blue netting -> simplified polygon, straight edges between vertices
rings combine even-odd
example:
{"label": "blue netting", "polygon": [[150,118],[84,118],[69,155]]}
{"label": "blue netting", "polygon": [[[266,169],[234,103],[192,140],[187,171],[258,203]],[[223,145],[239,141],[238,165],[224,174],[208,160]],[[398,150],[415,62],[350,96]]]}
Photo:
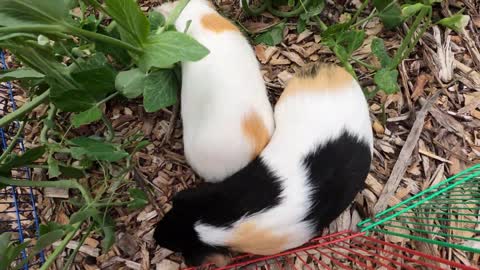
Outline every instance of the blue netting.
{"label": "blue netting", "polygon": [[[7,232],[14,232],[13,239],[22,242],[38,238],[39,230],[39,221],[36,209],[35,197],[34,190],[30,188],[19,188],[11,186],[0,190],[0,233]],[[12,141],[12,139],[18,131],[20,125],[17,121],[6,127],[0,129],[0,141],[2,153],[11,143],[15,144],[14,152],[21,153],[25,151],[22,135],[16,142]],[[16,110],[15,92],[10,82],[0,83],[0,118],[12,111]],[[30,269],[40,265],[45,261],[43,252],[22,267],[25,269]],[[12,172],[12,176],[16,179],[30,179],[31,173],[27,168],[18,170]],[[4,52],[0,49],[0,70],[6,70],[8,67],[6,61]],[[27,258],[30,249],[26,248],[22,253],[20,260]]]}

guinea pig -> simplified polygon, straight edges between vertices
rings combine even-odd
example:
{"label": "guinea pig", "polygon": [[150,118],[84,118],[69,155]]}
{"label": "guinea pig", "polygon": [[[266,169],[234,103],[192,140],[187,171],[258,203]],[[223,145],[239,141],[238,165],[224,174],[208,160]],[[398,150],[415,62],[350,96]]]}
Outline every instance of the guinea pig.
{"label": "guinea pig", "polygon": [[[273,110],[267,96],[266,88],[257,59],[250,44],[235,25],[217,13],[207,0],[191,0],[179,16],[175,24],[176,28],[180,31],[184,31],[188,21],[191,21],[187,33],[211,51],[207,56],[199,61],[182,63],[181,115],[183,122],[183,138],[185,155],[188,163],[199,175],[209,182],[217,182],[226,178],[242,168],[259,155],[270,139],[274,128]],[[157,10],[167,16],[178,2],[162,4]]]}
{"label": "guinea pig", "polygon": [[344,211],[362,189],[371,165],[373,146],[373,137],[367,102],[357,81],[345,70],[335,65],[315,63],[307,66],[289,81],[275,107],[275,131],[269,143],[259,156],[240,171],[220,182],[181,192],[173,198],[173,208],[157,225],[154,236],[159,245],[182,253],[188,265],[198,265],[206,262],[210,257],[228,254],[228,250],[261,255],[270,255],[302,245],[315,236]]}

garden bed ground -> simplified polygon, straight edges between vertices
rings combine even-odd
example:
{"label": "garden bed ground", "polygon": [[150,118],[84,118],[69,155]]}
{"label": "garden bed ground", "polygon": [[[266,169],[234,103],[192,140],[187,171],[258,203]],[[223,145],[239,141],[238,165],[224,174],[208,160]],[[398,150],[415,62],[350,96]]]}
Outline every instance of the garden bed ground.
{"label": "garden bed ground", "polygon": [[[355,228],[356,223],[380,209],[391,206],[480,161],[480,4],[473,0],[456,1],[450,0],[451,5],[465,8],[465,13],[472,17],[463,35],[438,27],[430,28],[408,59],[404,60],[399,68],[401,91],[388,96],[380,92],[369,102],[375,138],[375,147],[373,165],[367,180],[367,188],[356,197],[355,204],[324,230],[324,234]],[[201,181],[188,166],[183,155],[181,121],[172,108],[165,109],[157,113],[145,113],[140,102],[125,103],[113,101],[108,104],[107,109],[117,136],[129,136],[141,130],[153,144],[135,157],[139,163],[138,171],[143,175],[145,188],[149,191],[156,205],[149,205],[142,210],[132,212],[121,208],[113,209],[117,227],[117,242],[110,252],[99,256],[99,244],[96,233],[87,240],[76,259],[75,269],[159,269],[172,270],[177,268],[181,262],[181,258],[157,247],[152,238],[154,225],[171,206],[169,200],[176,192],[191,187]],[[295,20],[291,19],[288,23],[283,42],[275,47],[260,45],[253,46],[261,65],[273,105],[288,80],[299,67],[314,61],[336,62],[336,58],[327,47],[319,44],[320,38],[314,26],[297,35]],[[388,50],[395,50],[404,36],[403,31],[386,31],[378,20],[372,20],[364,25],[368,37],[361,49],[355,52],[355,58],[374,65],[378,65],[370,50],[370,43],[375,36],[382,37]],[[254,18],[245,18],[231,0],[217,0],[217,7],[228,17],[238,19],[250,32],[255,33],[267,28],[279,19],[267,14]],[[72,210],[59,199],[51,198],[62,195],[55,193],[40,195],[38,206],[42,220],[54,220],[61,223],[67,223]],[[400,237],[386,237],[388,241],[436,255],[441,255],[455,261],[466,262],[466,255],[461,252],[450,253],[436,246],[413,244]],[[327,24],[342,20],[342,13],[354,11],[360,1],[328,1],[328,8],[321,14]],[[362,86],[368,89],[373,86],[373,79],[368,70],[359,65],[353,64]],[[27,126],[26,142],[33,146],[38,141],[39,127]],[[93,124],[73,131],[77,134],[92,134],[100,127]],[[159,0],[141,0],[144,10],[160,4]],[[450,11],[446,5],[438,5],[435,12],[448,15]],[[56,268],[61,270],[65,256],[57,258]],[[75,248],[74,242],[69,248]]]}

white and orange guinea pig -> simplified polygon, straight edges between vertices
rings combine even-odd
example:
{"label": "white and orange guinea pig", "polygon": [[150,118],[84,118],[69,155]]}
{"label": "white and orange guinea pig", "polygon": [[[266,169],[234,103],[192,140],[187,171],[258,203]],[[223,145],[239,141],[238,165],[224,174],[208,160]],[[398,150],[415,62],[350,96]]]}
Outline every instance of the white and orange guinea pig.
{"label": "white and orange guinea pig", "polygon": [[360,86],[344,69],[334,65],[315,64],[306,67],[290,80],[276,105],[274,115],[276,128],[270,142],[258,157],[243,169],[219,183],[210,184],[178,193],[173,199],[173,207],[157,225],[154,236],[160,246],[183,253],[187,265],[198,265],[208,261],[223,262],[219,258],[233,251],[264,255],[274,254],[303,244],[315,236],[341,213],[353,200],[357,193],[363,189],[365,180],[370,168],[373,146],[373,138],[367,103]]}
{"label": "white and orange guinea pig", "polygon": [[[251,46],[247,40],[235,25],[217,13],[207,0],[191,0],[180,15],[175,24],[178,31],[183,31],[191,20],[187,33],[211,51],[206,57],[198,62],[182,62],[181,114],[183,122],[183,136],[185,156],[190,166],[203,178],[209,182],[218,182],[238,171],[259,155],[270,139],[274,128],[273,111],[267,96],[266,86],[263,80],[259,64]],[[155,9],[168,17],[171,12],[178,2],[170,2],[160,6]]]}

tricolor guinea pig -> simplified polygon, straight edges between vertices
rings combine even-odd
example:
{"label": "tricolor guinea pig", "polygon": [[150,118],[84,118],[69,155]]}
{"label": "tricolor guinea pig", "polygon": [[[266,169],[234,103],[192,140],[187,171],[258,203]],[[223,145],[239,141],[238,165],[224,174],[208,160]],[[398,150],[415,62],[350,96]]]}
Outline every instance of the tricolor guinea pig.
{"label": "tricolor guinea pig", "polygon": [[314,64],[305,68],[290,80],[275,107],[274,117],[276,126],[273,136],[261,155],[244,168],[221,182],[181,192],[173,198],[173,209],[158,223],[154,236],[159,245],[182,253],[188,265],[198,265],[227,254],[229,250],[262,255],[271,255],[303,244],[314,237],[348,207],[358,192],[362,190],[371,164],[373,145],[373,138],[367,103],[361,88],[348,72],[336,65]]}
{"label": "tricolor guinea pig", "polygon": [[[181,114],[183,122],[183,136],[185,155],[188,162],[193,169],[208,182],[218,182],[238,171],[259,155],[270,139],[274,128],[273,111],[267,96],[266,87],[261,74],[260,67],[250,44],[235,25],[217,13],[207,0],[191,0],[180,15],[175,24],[178,31],[183,31],[191,20],[187,33],[211,51],[206,57],[198,62],[182,62]],[[177,4],[176,2],[162,4],[157,10],[167,16]]]}

